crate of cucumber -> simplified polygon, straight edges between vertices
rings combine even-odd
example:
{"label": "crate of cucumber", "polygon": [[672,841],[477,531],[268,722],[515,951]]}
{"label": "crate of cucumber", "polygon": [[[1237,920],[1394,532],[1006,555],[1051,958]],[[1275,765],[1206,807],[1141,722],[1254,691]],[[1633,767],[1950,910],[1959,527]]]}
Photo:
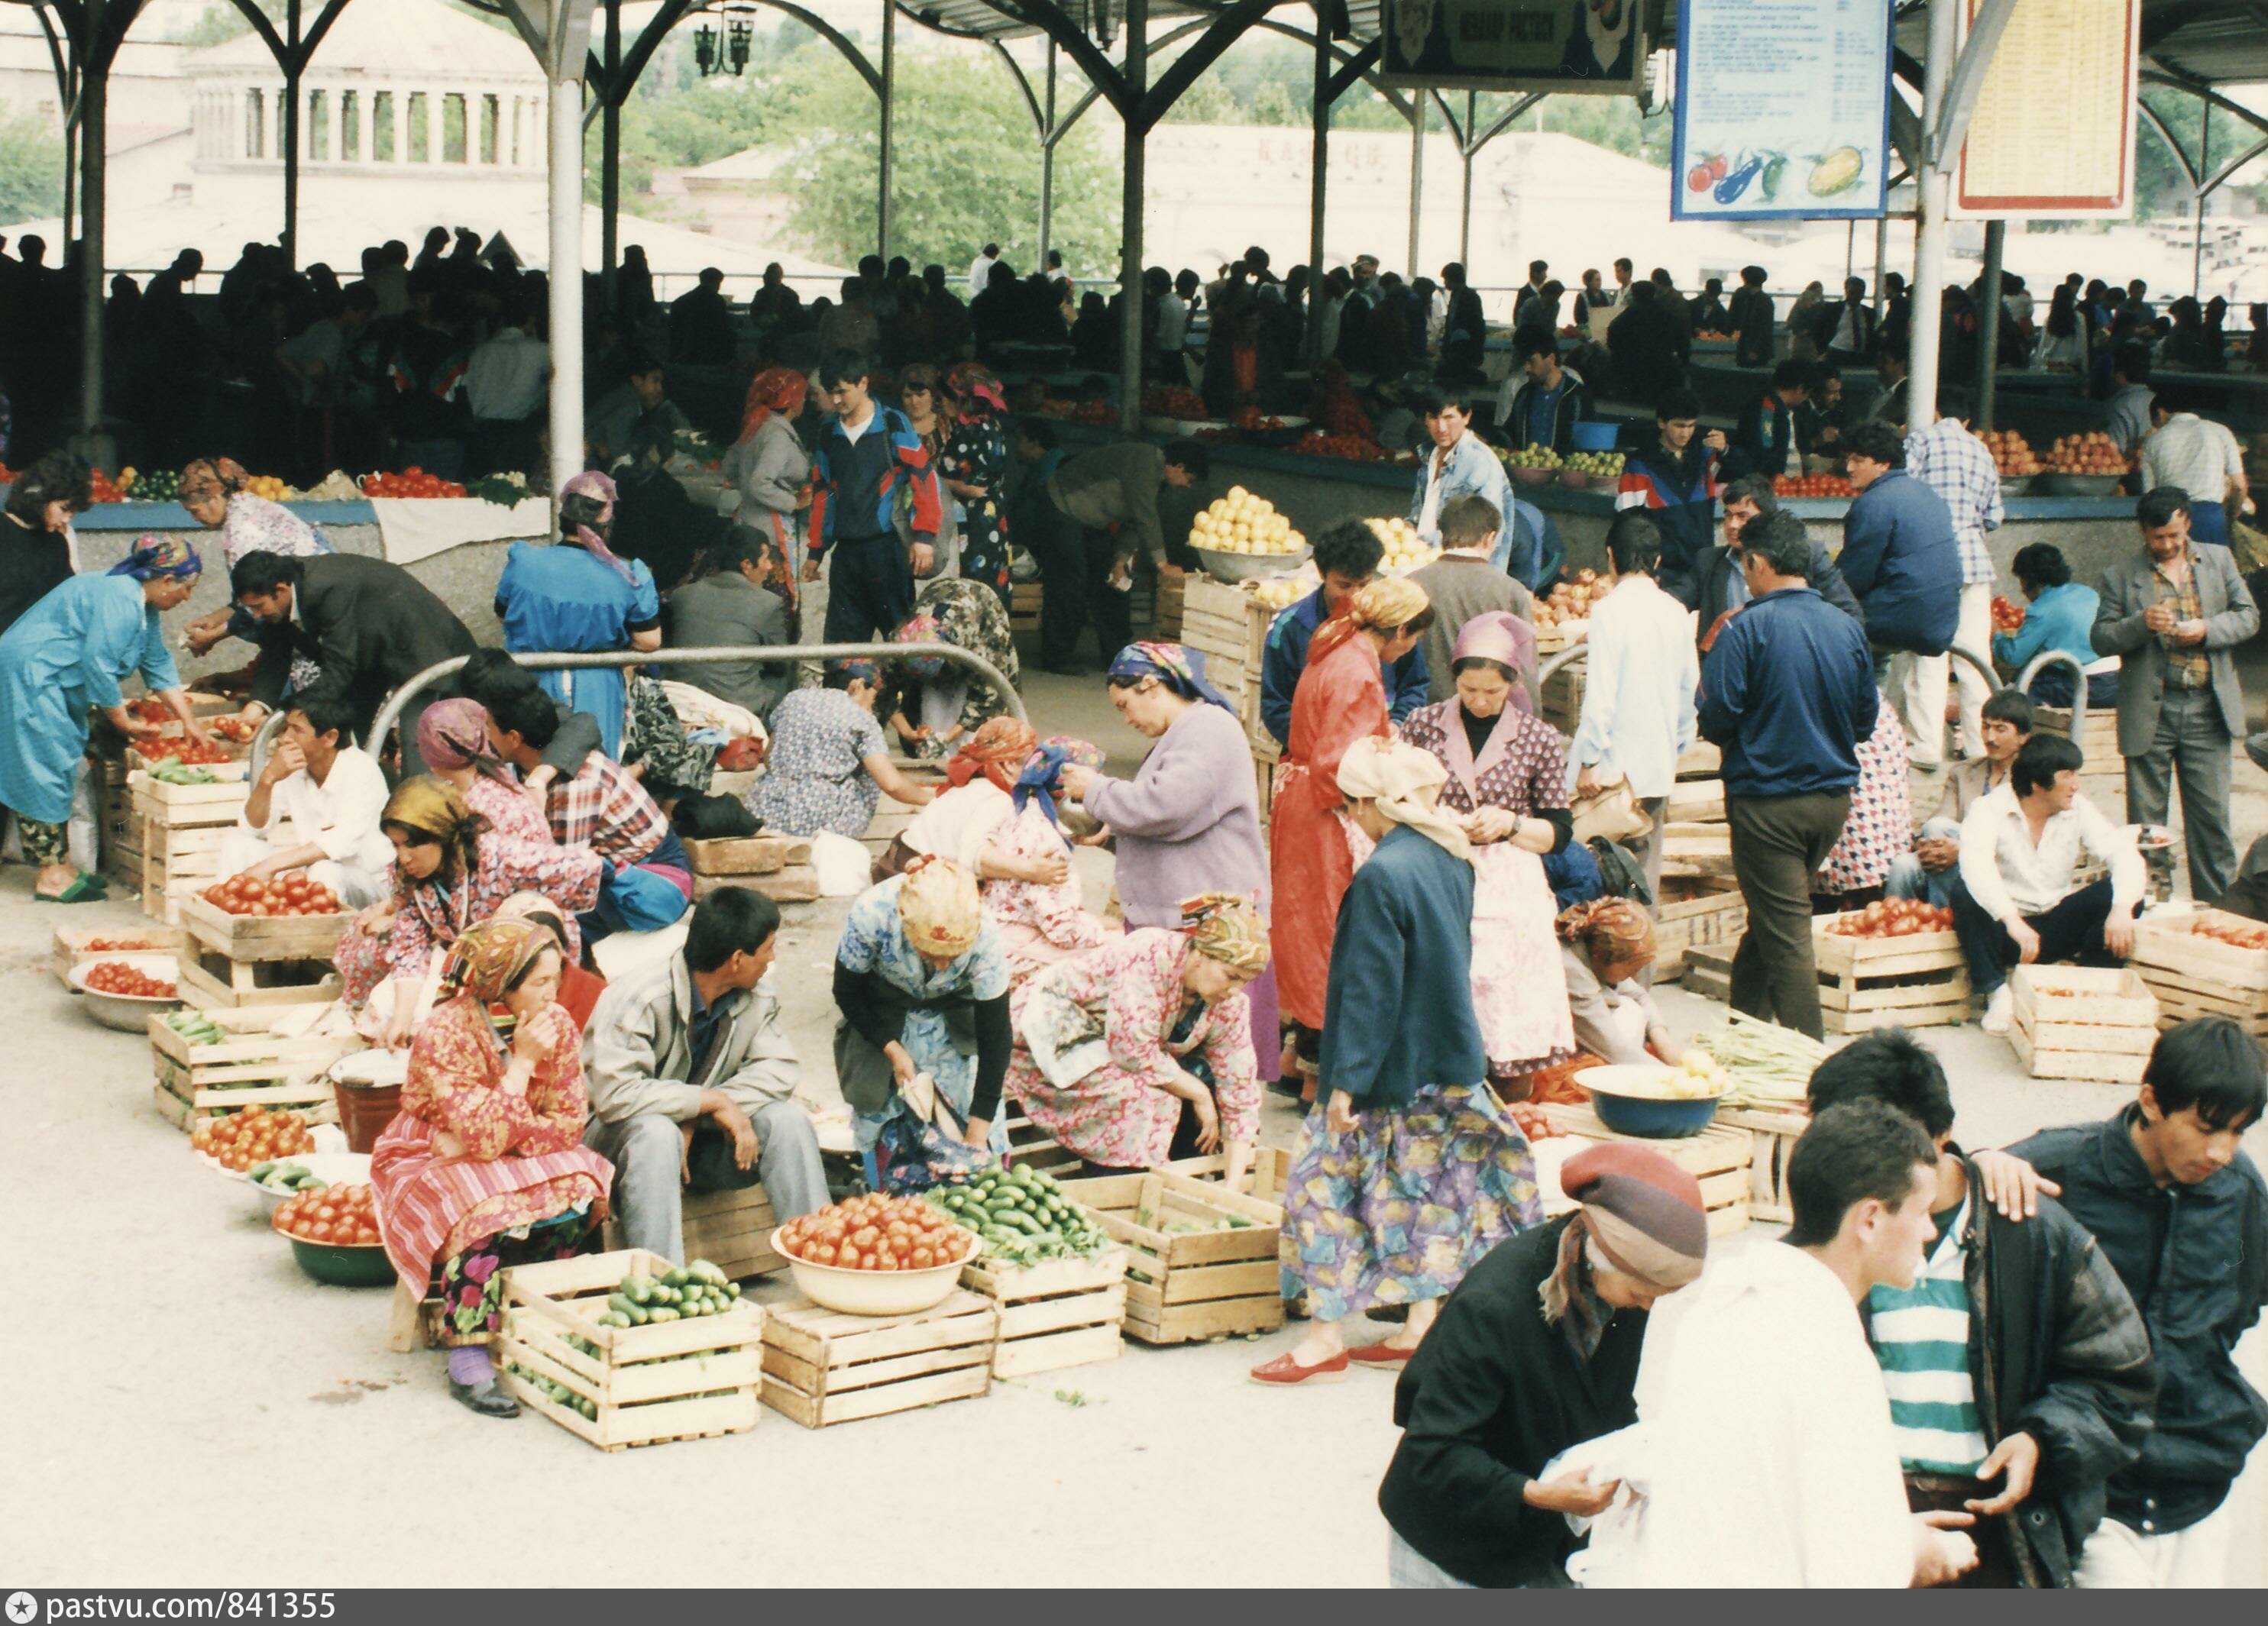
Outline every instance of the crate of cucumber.
{"label": "crate of cucumber", "polygon": [[992,1300],[1000,1315],[991,1367],[996,1377],[1013,1377],[1114,1358],[1123,1349],[1122,1328],[1126,1314],[1128,1250],[1108,1236],[1099,1219],[1074,1200],[1086,1181],[1064,1188],[1049,1174],[1021,1166],[933,1188],[927,1200],[979,1233],[983,1251],[961,1271],[961,1284]]}

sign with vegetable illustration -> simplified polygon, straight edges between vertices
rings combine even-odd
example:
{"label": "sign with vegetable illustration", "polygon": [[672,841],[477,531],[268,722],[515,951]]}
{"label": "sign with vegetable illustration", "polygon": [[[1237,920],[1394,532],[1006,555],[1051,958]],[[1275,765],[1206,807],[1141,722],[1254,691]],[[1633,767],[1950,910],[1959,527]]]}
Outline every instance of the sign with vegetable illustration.
{"label": "sign with vegetable illustration", "polygon": [[1646,59],[1642,0],[1381,0],[1381,79],[1389,85],[1467,88],[1487,91],[1636,95],[1644,81]]}
{"label": "sign with vegetable illustration", "polygon": [[1890,8],[1880,0],[1679,0],[1672,216],[1673,219],[1872,218],[1885,211],[1889,165]]}

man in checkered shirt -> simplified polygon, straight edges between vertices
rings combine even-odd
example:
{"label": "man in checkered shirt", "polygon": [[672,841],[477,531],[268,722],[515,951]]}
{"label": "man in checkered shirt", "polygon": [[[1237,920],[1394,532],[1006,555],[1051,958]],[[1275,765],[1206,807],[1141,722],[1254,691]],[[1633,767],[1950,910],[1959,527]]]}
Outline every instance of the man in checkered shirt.
{"label": "man in checkered shirt", "polygon": [[[554,780],[546,791],[546,813],[553,837],[562,846],[588,848],[608,862],[597,909],[578,918],[586,942],[622,931],[655,931],[678,919],[691,903],[690,862],[664,813],[635,775],[599,751],[591,752],[576,775]],[[540,764],[543,749],[557,725],[557,710],[548,696],[532,685],[498,698],[490,711],[490,732],[498,756],[526,773]]]}
{"label": "man in checkered shirt", "polygon": [[[1986,533],[1999,528],[2005,518],[1999,472],[1992,452],[1967,427],[1965,393],[1948,389],[1939,394],[1937,419],[1927,428],[1912,431],[1905,441],[1907,472],[1937,491],[1951,511],[1962,564],[1962,586],[1956,644],[1982,655],[1992,647],[1991,602],[1997,573],[1984,540]],[[1991,688],[1984,677],[1973,667],[1946,656],[1918,665],[1919,713],[1942,717],[1949,666],[1960,695],[1956,749],[1965,755],[1984,755],[1981,710]]]}

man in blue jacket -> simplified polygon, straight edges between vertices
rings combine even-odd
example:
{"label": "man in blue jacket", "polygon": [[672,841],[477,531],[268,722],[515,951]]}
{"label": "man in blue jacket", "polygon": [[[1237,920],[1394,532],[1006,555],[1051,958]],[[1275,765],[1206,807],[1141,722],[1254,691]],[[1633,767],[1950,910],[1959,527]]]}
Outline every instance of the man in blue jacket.
{"label": "man in blue jacket", "polygon": [[1662,394],[1657,404],[1656,444],[1627,452],[1616,497],[1616,509],[1643,506],[1661,534],[1662,548],[1659,578],[1664,589],[1683,599],[1690,592],[1689,582],[1700,559],[1714,544],[1716,500],[1720,486],[1719,460],[1727,448],[1727,438],[1721,430],[1699,431],[1700,400],[1691,390],[1678,387]]}
{"label": "man in blue jacket", "polygon": [[1731,452],[1725,460],[1727,475],[1800,475],[1803,472],[1798,430],[1800,411],[1810,400],[1818,382],[1816,370],[1810,363],[1787,359],[1775,365],[1769,387],[1742,412],[1736,423]]}
{"label": "man in blue jacket", "polygon": [[1719,746],[1734,867],[1749,912],[1748,927],[1731,969],[1733,1007],[1819,1038],[1823,1036],[1811,934],[1811,881],[1842,831],[1859,774],[1856,745],[1872,732],[1880,703],[1862,631],[1847,615],[1828,605],[1807,582],[1809,541],[1799,519],[1783,511],[1749,526],[1742,536],[1742,565],[1751,598],[1721,630],[1703,666],[1698,725],[1701,736]]}
{"label": "man in blue jacket", "polygon": [[[1263,661],[1261,712],[1263,724],[1280,747],[1287,745],[1292,702],[1314,630],[1352,593],[1375,577],[1384,548],[1366,519],[1348,519],[1336,523],[1315,537],[1314,560],[1322,581],[1318,591],[1279,614],[1270,629]],[[1390,713],[1396,724],[1428,701],[1429,674],[1422,643],[1396,662],[1381,665],[1381,674]]]}
{"label": "man in blue jacket", "polygon": [[2137,1100],[2105,1122],[2045,1130],[2000,1152],[1979,1152],[1975,1161],[1989,1196],[2006,1212],[2021,1205],[2033,1181],[2092,1233],[2142,1313],[2159,1377],[2154,1425],[2138,1460],[2109,1481],[2107,1515],[2086,1541],[2073,1584],[2084,1588],[2213,1588],[2226,1586],[2228,1549],[2243,1529],[2228,1503],[2231,1488],[2268,1425],[2268,1402],[2245,1380],[2232,1354],[2268,1305],[2268,1184],[2238,1144],[2268,1106],[2268,1076],[2259,1046],[2230,1019],[2217,1016],[2184,1022],[2158,1037]]}
{"label": "man in blue jacket", "polygon": [[[1951,511],[1938,491],[1905,472],[1905,439],[1888,424],[1868,423],[1851,431],[1847,447],[1848,478],[1859,493],[1847,513],[1839,569],[1862,609],[1876,673],[1904,722],[1911,756],[1918,766],[1934,767],[1943,759],[1943,717],[1926,714],[1927,662],[1944,656],[1957,636],[1962,579],[1962,559]],[[1938,709],[1942,711],[1944,689],[1941,680],[1934,687]]]}

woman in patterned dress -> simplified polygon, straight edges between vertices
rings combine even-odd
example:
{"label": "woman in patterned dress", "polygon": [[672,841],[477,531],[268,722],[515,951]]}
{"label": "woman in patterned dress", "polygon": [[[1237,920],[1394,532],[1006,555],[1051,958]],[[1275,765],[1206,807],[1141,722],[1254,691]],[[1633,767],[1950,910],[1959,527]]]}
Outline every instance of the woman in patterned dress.
{"label": "woman in patterned dress", "polygon": [[1005,1088],[1038,1125],[1098,1174],[1141,1170],[1182,1156],[1226,1150],[1227,1185],[1238,1188],[1249,1162],[1258,1123],[1260,1093],[1245,988],[1268,964],[1267,927],[1248,898],[1214,893],[1186,901],[1182,930],[1147,928],[1042,969],[1011,997],[1017,1043]]}
{"label": "woman in patterned dress", "polygon": [[1458,635],[1451,657],[1457,695],[1412,712],[1401,726],[1403,738],[1440,759],[1448,774],[1440,805],[1464,820],[1476,879],[1473,921],[1473,1001],[1489,1058],[1489,1077],[1501,1086],[1572,1056],[1572,1032],[1561,958],[1553,926],[1557,905],[1540,856],[1562,850],[1571,839],[1565,761],[1559,734],[1547,724],[1508,702],[1518,690],[1517,643],[1507,614],[1476,616]]}
{"label": "woman in patterned dress", "polygon": [[554,838],[538,800],[521,787],[512,769],[494,755],[485,709],[475,700],[460,697],[433,703],[421,716],[417,728],[418,748],[431,775],[453,786],[473,812],[485,818],[495,834],[541,845],[553,845]]}
{"label": "woman in patterned dress", "polygon": [[998,927],[1012,982],[1020,983],[1039,968],[1101,945],[1111,929],[1086,909],[1082,886],[1071,867],[1071,842],[1062,824],[1063,769],[1076,753],[1089,757],[1086,765],[1100,765],[1101,751],[1076,741],[1047,744],[1031,753],[1010,794],[1011,813],[994,828],[977,864],[986,916]]}
{"label": "woman in patterned dress", "polygon": [[407,1045],[419,1016],[423,985],[438,950],[446,951],[468,930],[491,918],[507,898],[520,891],[540,891],[564,911],[571,953],[579,958],[580,944],[572,916],[596,908],[604,861],[590,850],[536,843],[498,835],[449,784],[423,776],[399,786],[383,811],[381,827],[396,848],[395,891],[392,899],[363,912],[342,935],[335,958],[350,1005],[363,1008],[383,982],[394,983],[389,1011],[376,1036],[388,1049]]}
{"label": "woman in patterned dress", "polygon": [[797,689],[781,700],[771,718],[772,742],[764,774],[745,798],[747,808],[768,833],[807,836],[826,831],[858,838],[872,820],[882,791],[909,806],[926,806],[933,792],[906,779],[892,764],[886,739],[873,715],[880,681],[873,662],[850,660],[830,663],[822,688]]}
{"label": "woman in patterned dress", "polygon": [[1010,598],[1009,541],[1005,496],[1007,454],[999,416],[1007,411],[999,381],[977,364],[964,363],[950,370],[944,384],[954,422],[940,452],[939,473],[946,492],[963,506],[961,577],[992,591],[1005,609]]}
{"label": "woman in patterned dress", "polygon": [[[250,476],[232,458],[197,458],[181,468],[177,489],[179,501],[198,524],[221,532],[225,565],[229,572],[251,552],[265,551],[286,557],[310,557],[334,551],[320,532],[287,507],[243,489]],[[185,645],[190,654],[202,657],[225,639],[237,636],[261,646],[262,658],[288,661],[292,688],[306,688],[320,676],[320,668],[309,657],[293,653],[291,640],[266,626],[234,603],[193,621],[185,632]]]}
{"label": "woman in patterned dress", "polygon": [[[1007,698],[962,666],[935,657],[916,657],[887,663],[885,692],[876,708],[907,753],[927,760],[946,757],[987,721],[1010,713]],[[893,635],[897,643],[942,642],[984,658],[1013,686],[1020,683],[1020,668],[1010,625],[1000,600],[989,591],[964,579],[942,578],[924,584],[917,595],[915,613]]]}
{"label": "woman in patterned dress", "polygon": [[[548,931],[525,921],[496,921],[467,931],[451,949],[440,1001],[416,1033],[399,1111],[374,1147],[370,1171],[380,1236],[404,1289],[422,1299],[440,1261],[452,1393],[482,1416],[511,1416],[518,1406],[498,1389],[486,1346],[501,1324],[501,1270],[512,1265],[573,1254],[605,1216],[613,1166],[581,1143],[588,1115],[576,1021],[556,1000],[563,960]],[[513,1030],[509,1045],[501,1041],[489,1009],[498,1003],[510,1012]]]}
{"label": "woman in patterned dress", "polygon": [[1913,827],[1910,798],[1908,753],[1904,728],[1886,696],[1880,700],[1873,735],[1857,744],[1859,777],[1852,791],[1849,813],[1838,838],[1820,871],[1815,892],[1832,896],[1877,892],[1897,858],[1913,849]]}
{"label": "woman in patterned dress", "polygon": [[[1314,1320],[1297,1346],[1251,1370],[1253,1380],[1275,1386],[1339,1379],[1352,1363],[1399,1370],[1430,1328],[1441,1301],[1490,1249],[1541,1218],[1533,1157],[1523,1132],[1485,1082],[1487,1059],[1470,995],[1475,877],[1462,820],[1435,805],[1447,775],[1438,758],[1397,739],[1366,738],[1348,747],[1335,777],[1352,819],[1377,845],[1349,886],[1337,918],[1320,1071],[1322,1095],[1303,1121],[1286,1184],[1281,1259],[1286,1298],[1305,1291]],[[1408,1326],[1381,1343],[1348,1349],[1343,1323],[1381,1305],[1409,1305]]]}

